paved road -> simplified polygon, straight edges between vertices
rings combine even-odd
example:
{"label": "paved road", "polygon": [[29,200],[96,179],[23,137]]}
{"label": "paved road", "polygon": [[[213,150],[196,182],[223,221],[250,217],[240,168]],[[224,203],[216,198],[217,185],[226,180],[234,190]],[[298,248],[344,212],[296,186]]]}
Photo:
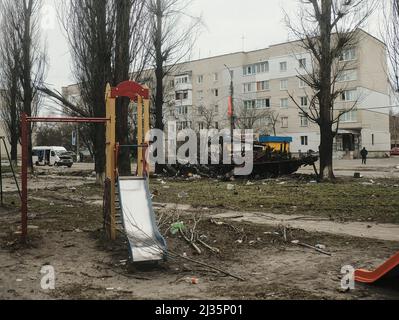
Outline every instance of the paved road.
{"label": "paved road", "polygon": [[[369,159],[367,165],[362,165],[360,160],[334,160],[334,166],[335,174],[338,176],[353,176],[355,172],[360,172],[364,177],[369,178],[399,178],[399,157],[394,157],[387,159]],[[314,173],[313,168],[307,167],[299,170],[299,173],[309,174]]]}
{"label": "paved road", "polygon": [[[335,160],[334,163],[335,172],[337,176],[353,176],[355,172],[360,172],[365,178],[399,178],[399,157],[393,157],[388,159],[369,159],[367,165],[362,165],[360,160]],[[39,169],[41,171],[48,171],[48,173],[56,174],[59,172],[66,176],[69,173],[74,173],[83,171],[88,172],[94,171],[94,164],[90,163],[76,163],[71,169],[67,168],[48,168],[44,167]],[[309,167],[299,169],[298,173],[309,174],[314,174],[313,168]]]}

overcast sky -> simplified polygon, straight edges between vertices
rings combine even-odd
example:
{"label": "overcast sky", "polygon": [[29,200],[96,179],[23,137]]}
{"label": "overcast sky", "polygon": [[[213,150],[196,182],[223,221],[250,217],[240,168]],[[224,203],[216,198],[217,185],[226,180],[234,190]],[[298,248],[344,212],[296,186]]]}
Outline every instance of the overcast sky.
{"label": "overcast sky", "polygon": [[[205,26],[192,53],[192,58],[197,59],[232,52],[240,51],[244,48],[247,51],[263,48],[288,40],[288,33],[284,21],[283,9],[291,14],[295,14],[299,0],[194,0],[189,13],[197,16],[202,15]],[[44,13],[49,17],[43,24],[44,35],[47,39],[47,45],[49,57],[49,67],[47,83],[58,89],[74,82],[71,72],[71,63],[68,45],[55,16],[54,6],[57,2],[66,0],[44,0]],[[377,37],[379,34],[378,19],[380,14],[376,12],[364,29]]]}

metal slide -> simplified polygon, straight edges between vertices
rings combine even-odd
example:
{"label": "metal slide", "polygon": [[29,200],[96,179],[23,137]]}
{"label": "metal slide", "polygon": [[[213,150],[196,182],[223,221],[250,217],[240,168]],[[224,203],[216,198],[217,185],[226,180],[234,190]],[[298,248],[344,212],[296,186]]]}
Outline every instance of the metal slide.
{"label": "metal slide", "polygon": [[161,235],[156,224],[154,211],[153,210],[151,196],[149,191],[148,180],[144,178],[125,177],[120,177],[118,182],[120,202],[121,212],[124,226],[130,246],[130,253],[133,262],[153,262],[165,260],[167,255],[167,248],[165,239]]}
{"label": "metal slide", "polygon": [[360,270],[355,270],[355,278],[357,282],[370,284],[378,281],[386,277],[399,277],[399,252],[389,259],[382,265],[374,271]]}

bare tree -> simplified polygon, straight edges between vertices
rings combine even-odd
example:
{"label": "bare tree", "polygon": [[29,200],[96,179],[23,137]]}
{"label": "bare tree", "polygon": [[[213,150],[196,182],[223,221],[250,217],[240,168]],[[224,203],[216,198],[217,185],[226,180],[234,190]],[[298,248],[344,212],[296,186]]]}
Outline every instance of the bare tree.
{"label": "bare tree", "polygon": [[10,11],[15,10],[14,2],[0,1],[0,19],[1,23],[0,30],[0,79],[2,89],[0,95],[0,99],[2,100],[1,117],[3,120],[4,129],[7,134],[11,149],[11,159],[16,165],[18,154],[18,144],[20,136],[19,123],[21,107],[21,91],[19,77],[19,65],[21,58],[21,43],[16,32],[9,21],[11,16]]}
{"label": "bare tree", "polygon": [[[64,4],[61,8],[61,19],[67,34],[74,60],[74,74],[80,88],[81,98],[81,103],[77,105],[65,100],[60,94],[47,88],[43,88],[47,94],[65,106],[69,113],[81,115],[100,117],[105,115],[104,93],[106,84],[110,82],[113,86],[130,79],[139,80],[148,62],[149,57],[148,48],[146,44],[149,27],[145,4],[146,0],[131,0],[83,1],[73,0],[68,4]],[[96,162],[97,179],[99,183],[103,180],[105,163],[105,133],[103,125],[92,125],[92,138]],[[129,144],[129,99],[122,98],[117,100],[116,110],[117,118],[117,124],[116,133],[118,141],[123,145]],[[123,148],[118,162],[121,174],[129,174],[131,170],[129,149]]]}
{"label": "bare tree", "polygon": [[335,104],[337,98],[341,97],[344,89],[337,85],[337,80],[347,68],[343,56],[350,49],[355,48],[360,39],[360,34],[358,30],[370,15],[376,5],[374,0],[301,0],[301,7],[298,24],[294,24],[287,16],[287,26],[305,51],[311,53],[312,62],[306,73],[297,75],[312,91],[309,109],[302,108],[291,93],[291,98],[296,104],[304,115],[319,126],[321,135],[320,154],[320,178],[334,179],[333,162],[333,143],[341,117],[347,112],[355,108],[356,103],[345,110],[336,111]]}
{"label": "bare tree", "polygon": [[[112,83],[113,78],[112,65],[112,51],[115,31],[114,26],[115,16],[113,8],[113,2],[109,0],[100,1],[86,0],[72,0],[61,8],[63,25],[66,31],[72,55],[74,76],[79,86],[82,104],[82,107],[87,115],[94,117],[105,117],[106,112],[104,94],[107,83]],[[91,126],[91,138],[93,144],[95,159],[95,169],[97,176],[97,183],[103,183],[105,176],[105,128],[103,124],[95,124]]]}
{"label": "bare tree", "polygon": [[272,110],[269,113],[268,117],[269,121],[269,127],[270,127],[273,134],[273,136],[277,136],[277,126],[279,122],[280,124],[280,114]]}
{"label": "bare tree", "polygon": [[[41,0],[25,0],[17,3],[17,7],[16,16],[12,19],[14,28],[17,32],[22,45],[21,61],[20,66],[20,78],[22,90],[23,111],[29,116],[33,116],[37,115],[41,97],[37,89],[43,82],[45,76],[46,64],[46,53],[42,46],[40,34],[40,12],[42,3]],[[32,126],[29,127],[28,148],[28,158],[33,171],[32,152]]]}
{"label": "bare tree", "polygon": [[[146,44],[149,29],[149,25],[147,19],[144,0],[115,0],[116,19],[115,24],[115,40],[114,85],[127,80],[130,78],[130,74],[139,79],[149,59],[148,47]],[[129,131],[129,121],[128,117],[129,111],[129,98],[122,98],[117,101],[116,109],[117,121],[117,130],[116,135],[118,140],[121,145],[128,145]],[[119,158],[119,172],[123,175],[131,174],[130,157],[130,150],[127,148],[122,148]]]}
{"label": "bare tree", "polygon": [[399,93],[399,0],[390,0],[386,1],[383,1],[384,9],[384,14],[385,20],[383,26],[383,37],[385,41],[387,48],[390,65],[390,69],[388,72],[392,88],[394,92]]}
{"label": "bare tree", "polygon": [[[19,128],[19,117],[18,102],[21,101],[22,105],[22,111],[29,116],[33,116],[37,114],[41,99],[40,95],[38,94],[37,87],[41,85],[45,76],[46,62],[46,54],[42,42],[40,32],[40,20],[41,0],[28,0],[20,1],[2,0],[3,26],[2,49],[3,67],[8,64],[8,71],[6,71],[7,67],[2,70],[8,74],[8,84],[6,88],[8,98],[8,121],[13,127],[8,130],[12,147],[13,158],[16,158],[17,146],[19,137],[19,133],[16,128]],[[32,126],[29,130],[28,145],[29,158],[30,165],[33,171],[32,154]]]}
{"label": "bare tree", "polygon": [[198,108],[198,112],[199,118],[203,124],[205,129],[210,130],[208,129],[213,129],[216,121],[215,120],[218,115],[218,114],[215,109],[215,106],[208,106],[200,105]]}
{"label": "bare tree", "polygon": [[256,133],[260,133],[265,134],[270,130],[271,117],[275,115],[272,110],[268,108],[257,108],[255,99],[252,101],[247,103],[240,103],[236,102],[235,109],[237,120],[237,127],[241,129],[252,129]]}
{"label": "bare tree", "polygon": [[[149,0],[147,3],[147,9],[149,14],[150,24],[150,50],[149,50],[155,71],[155,80],[156,84],[154,97],[155,111],[155,127],[160,130],[164,130],[164,109],[165,100],[164,96],[165,92],[165,86],[164,82],[167,76],[171,74],[177,64],[181,62],[188,57],[192,49],[192,46],[195,39],[201,23],[200,18],[189,16],[185,13],[187,8],[191,1],[187,0]],[[158,165],[156,171],[162,170]]]}

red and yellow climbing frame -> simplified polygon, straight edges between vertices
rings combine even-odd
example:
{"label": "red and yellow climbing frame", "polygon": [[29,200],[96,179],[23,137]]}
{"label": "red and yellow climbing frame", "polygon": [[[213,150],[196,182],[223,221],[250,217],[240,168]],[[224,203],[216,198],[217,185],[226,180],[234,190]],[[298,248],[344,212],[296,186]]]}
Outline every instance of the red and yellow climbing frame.
{"label": "red and yellow climbing frame", "polygon": [[116,180],[118,175],[117,162],[120,147],[116,140],[116,99],[120,97],[127,97],[137,105],[137,130],[138,134],[137,138],[138,158],[137,175],[143,177],[147,175],[149,171],[149,165],[146,159],[146,154],[149,144],[146,140],[147,134],[150,130],[150,97],[148,88],[132,81],[125,81],[114,87],[107,85],[105,96],[106,102],[106,118],[83,118],[61,117],[29,117],[25,112],[21,117],[22,168],[21,173],[22,186],[21,191],[21,236],[23,241],[26,241],[28,236],[28,168],[29,164],[28,157],[28,137],[31,123],[97,123],[106,125],[106,179],[110,180],[111,211],[110,215],[111,219],[108,229],[108,234],[112,240],[116,240],[116,225],[115,190]]}

